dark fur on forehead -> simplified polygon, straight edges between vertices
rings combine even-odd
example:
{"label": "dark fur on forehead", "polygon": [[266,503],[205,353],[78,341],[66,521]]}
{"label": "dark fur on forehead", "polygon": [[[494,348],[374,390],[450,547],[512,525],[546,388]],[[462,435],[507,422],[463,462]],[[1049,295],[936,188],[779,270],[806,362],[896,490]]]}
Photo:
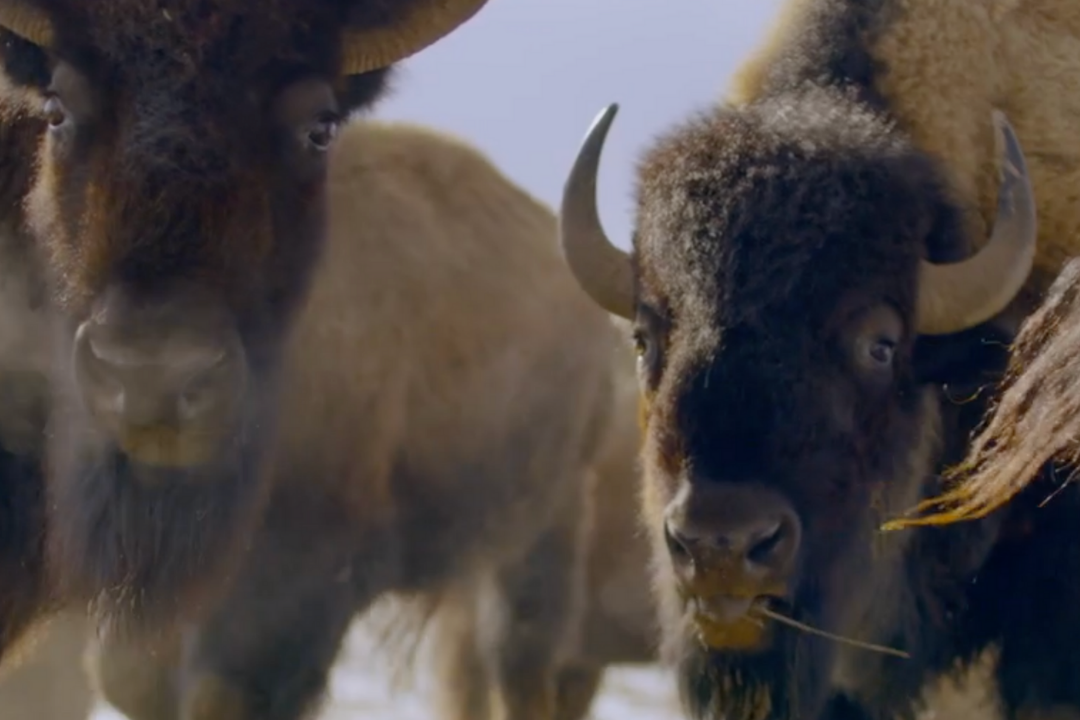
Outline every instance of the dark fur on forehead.
{"label": "dark fur on forehead", "polygon": [[[72,0],[42,0],[58,27],[58,55],[87,69],[106,71],[109,66],[119,67],[130,83],[144,77],[151,83],[165,71],[174,80],[185,77],[192,83],[207,83],[207,69],[228,68],[232,77],[249,77],[262,71],[275,84],[286,82],[296,73],[311,71],[333,75],[337,70],[340,48],[327,38],[336,38],[344,28],[376,27],[391,23],[424,0],[265,0],[253,11],[251,3],[240,0],[104,0],[90,5]],[[10,32],[0,28],[0,53],[7,73],[16,84],[43,87],[50,81],[46,52]],[[351,109],[368,105],[383,91],[389,68],[343,78],[339,88],[342,104]]]}
{"label": "dark fur on forehead", "polygon": [[[286,64],[315,62],[320,70],[333,67],[336,44],[326,42],[327,31],[343,22],[343,9],[333,4],[306,2],[299,0],[262,0],[256,12],[250,3],[237,0],[107,0],[90,4],[69,0],[51,0],[52,16],[57,23],[62,47],[84,49],[92,57],[112,66],[121,66],[125,75],[154,74],[167,67],[173,78],[186,74],[192,80],[203,76],[207,68],[219,67],[235,75],[249,75],[272,60]],[[130,62],[137,56],[141,62]]]}
{"label": "dark fur on forehead", "polygon": [[961,236],[959,220],[930,159],[915,151],[884,117],[857,105],[846,92],[809,87],[742,108],[723,107],[700,115],[664,136],[645,156],[639,167],[636,255],[647,287],[654,282],[665,297],[682,296],[713,307],[719,297],[726,323],[750,320],[741,313],[757,313],[795,301],[829,306],[838,299],[834,293],[865,276],[868,285],[888,288],[889,299],[909,312],[913,309],[916,260],[926,252],[936,260]]}
{"label": "dark fur on forehead", "polygon": [[116,36],[132,35],[133,30],[152,29],[160,33],[181,32],[194,39],[214,42],[227,27],[226,23],[238,17],[270,27],[308,29],[320,23],[332,23],[339,28],[380,28],[399,21],[422,6],[431,4],[430,0],[260,0],[256,2],[249,0],[98,0],[91,4],[78,0],[41,0],[40,4],[62,17],[71,18],[88,15],[100,21],[99,30],[112,29]]}
{"label": "dark fur on forehead", "polygon": [[331,21],[342,28],[373,28],[384,27],[400,20],[420,7],[431,4],[431,0],[261,0],[257,3],[250,0],[99,0],[92,4],[77,0],[39,0],[39,4],[54,12],[64,12],[70,16],[92,7],[94,16],[110,22],[122,33],[128,33],[156,15],[166,22],[171,23],[180,21],[189,27],[213,30],[215,19],[241,16],[260,22],[264,21],[277,24],[300,21]]}

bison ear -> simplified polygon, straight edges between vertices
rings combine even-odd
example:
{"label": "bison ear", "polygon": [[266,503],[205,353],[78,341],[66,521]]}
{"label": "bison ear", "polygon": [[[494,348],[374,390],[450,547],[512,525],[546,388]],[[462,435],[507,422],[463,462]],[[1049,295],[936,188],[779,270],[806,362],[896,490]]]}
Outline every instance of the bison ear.
{"label": "bison ear", "polygon": [[346,75],[356,75],[387,67],[420,51],[449,34],[471,18],[486,4],[488,0],[349,0],[342,49],[342,72]]}
{"label": "bison ear", "polygon": [[914,347],[913,364],[917,379],[923,383],[949,386],[949,395],[955,397],[973,395],[982,386],[998,382],[1007,368],[1011,343],[1015,336],[1015,330],[1004,319],[995,319],[961,332],[949,335],[924,335],[919,337]]}

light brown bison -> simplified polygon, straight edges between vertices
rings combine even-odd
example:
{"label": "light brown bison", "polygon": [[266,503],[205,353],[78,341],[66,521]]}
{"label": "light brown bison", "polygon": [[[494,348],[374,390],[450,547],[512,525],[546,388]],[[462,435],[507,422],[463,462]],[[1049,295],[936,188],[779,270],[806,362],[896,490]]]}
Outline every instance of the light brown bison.
{"label": "light brown bison", "polygon": [[565,254],[579,281],[599,305],[634,322],[644,406],[644,511],[656,558],[656,584],[670,659],[678,662],[682,700],[693,717],[738,720],[883,718],[913,713],[927,681],[961,670],[987,648],[998,652],[995,680],[1006,714],[1080,708],[1080,668],[1074,637],[1080,629],[1080,547],[1072,541],[1080,491],[1072,488],[1041,510],[1036,496],[972,523],[881,534],[881,525],[941,490],[939,472],[964,456],[970,433],[985,413],[987,392],[1005,370],[1012,333],[1080,226],[1080,205],[1072,201],[1080,170],[1074,133],[1080,119],[1076,79],[1080,11],[1059,2],[938,2],[934,0],[807,0],[791,3],[773,40],[743,69],[729,99],[680,123],[654,142],[639,162],[633,251],[628,254],[607,241],[594,209],[597,164],[615,108],[604,110],[587,137],[565,187],[560,226]]}
{"label": "light brown bison", "polygon": [[[631,345],[621,338],[614,345],[613,369],[614,387],[612,415],[593,468],[592,491],[586,498],[587,521],[582,543],[584,580],[579,589],[584,592],[580,635],[561,659],[557,684],[556,720],[583,720],[588,714],[608,665],[650,663],[658,659],[659,630],[655,605],[650,592],[649,545],[639,518],[639,470],[637,460],[640,436],[635,413],[639,398]],[[435,661],[438,675],[443,678],[435,706],[453,709],[446,716],[455,720],[482,720],[493,716],[492,681],[483,649],[478,642],[490,617],[485,611],[491,607],[488,586],[472,584],[460,587],[444,601],[436,617]],[[563,569],[540,568],[542,573],[559,574]]]}
{"label": "light brown bison", "polygon": [[[0,0],[0,130],[3,282],[0,471],[0,650],[54,595],[44,582],[43,559],[47,553],[64,597],[92,601],[100,617],[145,628],[161,627],[210,607],[262,514],[270,479],[262,464],[276,428],[276,383],[283,345],[323,253],[326,159],[345,115],[371,106],[385,88],[391,65],[446,35],[478,11],[482,0]],[[41,482],[42,463],[48,470],[48,498]],[[50,533],[42,535],[47,505]]]}
{"label": "light brown bison", "polygon": [[603,450],[595,466],[596,483],[592,501],[592,521],[586,549],[585,599],[580,641],[577,650],[565,664],[560,681],[560,720],[584,720],[608,665],[649,663],[657,661],[660,639],[657,610],[651,592],[650,556],[648,539],[640,519],[640,470],[638,460],[641,436],[637,418],[639,399],[632,345],[627,343],[625,331],[615,347],[615,387],[614,408]]}
{"label": "light brown bison", "polygon": [[[495,604],[475,642],[510,718],[550,720],[554,714],[556,669],[575,643],[580,622],[582,551],[592,481],[612,416],[614,330],[607,314],[593,305],[560,258],[555,215],[507,179],[481,153],[458,141],[417,127],[364,122],[344,125],[329,163],[327,241],[284,347],[280,391],[280,428],[268,466],[272,491],[263,520],[222,602],[176,646],[155,657],[153,641],[105,635],[95,670],[107,698],[135,720],[297,719],[317,701],[352,617],[391,591],[434,608],[446,593],[483,583],[495,589]],[[619,479],[633,495],[633,476]],[[457,675],[444,680],[456,691]]]}

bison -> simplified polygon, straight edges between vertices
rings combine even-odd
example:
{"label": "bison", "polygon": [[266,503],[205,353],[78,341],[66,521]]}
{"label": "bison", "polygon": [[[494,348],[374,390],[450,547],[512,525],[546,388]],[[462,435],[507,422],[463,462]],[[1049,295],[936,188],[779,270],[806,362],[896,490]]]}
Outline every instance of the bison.
{"label": "bison", "polygon": [[[184,719],[279,720],[300,718],[317,701],[353,616],[393,593],[417,604],[421,618],[463,588],[492,587],[495,604],[474,644],[501,695],[506,718],[553,718],[558,668],[578,636],[588,499],[614,415],[612,352],[618,337],[609,317],[583,293],[560,257],[555,214],[511,182],[477,150],[450,137],[412,125],[357,121],[342,127],[328,162],[326,243],[281,352],[279,431],[268,463],[270,492],[264,515],[221,600],[179,637],[106,633],[94,653],[95,674],[106,697],[134,720]],[[455,671],[443,678],[462,706],[446,705],[448,717],[473,718]],[[633,476],[620,479],[633,495]]]}
{"label": "bison", "polygon": [[[911,714],[927,681],[962,669],[985,650],[998,652],[995,682],[1008,718],[1022,711],[1080,707],[1080,663],[1076,663],[1080,559],[1071,528],[1080,494],[1066,489],[1061,501],[1039,511],[1034,500],[962,525],[882,533],[880,527],[941,489],[940,472],[959,460],[1009,359],[1008,344],[1080,218],[1063,181],[1079,171],[1071,154],[1073,76],[1059,65],[1075,55],[1076,6],[1059,3],[808,0],[792,3],[771,42],[743,68],[729,97],[667,131],[645,152],[637,168],[635,227],[629,254],[607,240],[595,210],[595,185],[600,153],[616,107],[604,110],[586,137],[563,191],[560,229],[566,261],[597,304],[634,322],[644,423],[644,515],[653,544],[666,657],[677,664],[683,705],[697,719],[881,718]],[[1017,136],[1034,148],[1029,169]],[[1037,237],[1053,244],[1036,254]]]}
{"label": "bison", "polygon": [[[393,64],[453,31],[485,5],[481,0],[5,0],[0,0],[0,153],[3,157],[3,373],[4,420],[0,424],[0,648],[56,596],[91,601],[102,618],[135,629],[166,627],[175,620],[200,617],[239,557],[265,505],[270,479],[262,463],[274,437],[277,380],[284,344],[323,252],[326,161],[345,115],[371,106],[386,87]],[[57,581],[55,593],[43,570],[46,557]]]}

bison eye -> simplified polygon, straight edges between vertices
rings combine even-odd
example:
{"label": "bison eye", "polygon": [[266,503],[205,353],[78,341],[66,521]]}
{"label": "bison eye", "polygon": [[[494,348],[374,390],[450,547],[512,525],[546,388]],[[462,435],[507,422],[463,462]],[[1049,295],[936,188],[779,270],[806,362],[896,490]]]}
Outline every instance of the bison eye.
{"label": "bison eye", "polygon": [[874,362],[884,366],[891,365],[896,347],[896,343],[891,340],[882,338],[871,343],[868,352],[870,359]]}
{"label": "bison eye", "polygon": [[49,95],[46,100],[43,107],[43,111],[45,118],[51,129],[56,129],[61,127],[67,122],[68,114],[63,104],[56,95]]}
{"label": "bison eye", "polygon": [[308,125],[304,130],[303,138],[307,147],[316,152],[326,152],[336,137],[340,122],[339,118],[329,114],[321,117]]}
{"label": "bison eye", "polygon": [[646,331],[639,329],[634,331],[633,338],[637,360],[639,376],[649,387],[655,384],[660,368],[660,350],[656,341]]}
{"label": "bison eye", "polygon": [[858,311],[850,320],[844,332],[844,344],[851,362],[863,372],[875,378],[883,378],[882,372],[890,372],[894,363],[896,352],[900,345],[903,332],[903,322],[898,312],[891,304],[881,303]]}
{"label": "bison eye", "polygon": [[667,335],[667,323],[661,315],[643,303],[638,309],[632,336],[637,357],[639,379],[647,387],[652,388],[656,386],[663,369]]}

